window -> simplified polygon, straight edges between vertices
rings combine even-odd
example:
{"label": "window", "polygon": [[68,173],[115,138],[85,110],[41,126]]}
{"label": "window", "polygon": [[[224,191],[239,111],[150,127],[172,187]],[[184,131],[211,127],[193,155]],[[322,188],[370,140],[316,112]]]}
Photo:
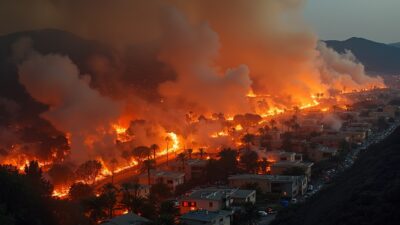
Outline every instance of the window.
{"label": "window", "polygon": [[213,207],[213,202],[209,202],[209,207]]}
{"label": "window", "polygon": [[183,208],[184,207],[188,207],[189,206],[189,202],[185,201],[183,202],[182,203]]}

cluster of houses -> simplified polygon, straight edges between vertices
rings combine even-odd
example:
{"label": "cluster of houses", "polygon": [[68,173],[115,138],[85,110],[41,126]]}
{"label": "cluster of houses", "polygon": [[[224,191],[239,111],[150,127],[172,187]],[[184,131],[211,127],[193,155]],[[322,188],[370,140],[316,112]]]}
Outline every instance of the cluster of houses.
{"label": "cluster of houses", "polygon": [[[248,184],[256,185],[261,194],[276,194],[290,199],[306,194],[311,177],[314,164],[331,158],[337,155],[341,150],[343,143],[357,145],[363,143],[377,128],[381,122],[389,122],[399,116],[399,107],[383,102],[375,93],[370,96],[357,96],[360,101],[372,98],[379,103],[372,107],[352,107],[348,106],[344,109],[337,108],[328,113],[320,109],[304,111],[297,118],[298,127],[293,132],[290,151],[282,149],[285,139],[283,135],[285,131],[284,127],[269,130],[269,144],[267,149],[260,144],[262,135],[257,135],[251,149],[257,153],[260,159],[265,158],[269,161],[268,171],[255,174],[237,174],[228,177],[228,184],[223,187],[215,187],[197,188],[190,191],[178,198],[178,206],[181,215],[180,219],[184,224],[193,225],[203,224],[212,225],[226,225],[231,224],[235,210],[239,209],[245,203],[256,203],[256,190],[247,190]],[[205,175],[205,171],[208,160],[195,158],[197,159],[187,159],[183,164],[180,162],[172,163],[167,170],[151,171],[150,176],[151,183],[164,183],[172,190],[176,190],[177,186],[188,180],[195,179]],[[139,182],[144,188],[143,193],[148,193],[148,174],[139,175]],[[286,171],[299,167],[303,173],[289,176]],[[137,220],[137,215],[130,213],[122,216]],[[138,219],[136,223],[132,222],[128,224],[142,224],[147,221]],[[107,224],[121,224],[111,222]]]}

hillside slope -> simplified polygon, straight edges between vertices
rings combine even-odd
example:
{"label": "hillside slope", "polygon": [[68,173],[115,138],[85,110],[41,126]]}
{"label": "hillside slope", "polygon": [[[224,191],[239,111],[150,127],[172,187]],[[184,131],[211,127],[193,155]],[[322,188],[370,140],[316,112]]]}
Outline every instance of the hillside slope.
{"label": "hillside slope", "polygon": [[371,41],[366,39],[360,38],[351,38],[344,41],[324,41],[328,46],[341,53],[342,53],[346,50],[350,50],[356,57],[359,61],[365,65],[367,72],[372,73],[376,73],[386,75],[395,75],[400,74],[400,48],[393,46],[381,43]]}
{"label": "hillside slope", "polygon": [[352,168],[339,177],[331,186],[323,190],[305,204],[296,206],[281,212],[272,224],[277,225],[383,225],[400,224],[400,209],[399,205],[400,199],[400,127],[393,134],[381,143],[373,146],[366,152],[362,153]]}

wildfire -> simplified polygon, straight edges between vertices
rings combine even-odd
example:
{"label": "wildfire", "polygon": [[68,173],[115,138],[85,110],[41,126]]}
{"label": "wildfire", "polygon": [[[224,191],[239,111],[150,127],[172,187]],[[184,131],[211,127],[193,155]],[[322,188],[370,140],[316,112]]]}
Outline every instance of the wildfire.
{"label": "wildfire", "polygon": [[229,135],[227,131],[220,131],[218,132],[217,132],[211,135],[212,138],[216,138],[220,137],[227,136]]}

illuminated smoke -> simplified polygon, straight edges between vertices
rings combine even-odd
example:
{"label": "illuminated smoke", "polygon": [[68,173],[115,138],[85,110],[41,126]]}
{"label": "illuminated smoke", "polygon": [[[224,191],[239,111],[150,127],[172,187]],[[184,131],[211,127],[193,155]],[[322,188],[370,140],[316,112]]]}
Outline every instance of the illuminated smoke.
{"label": "illuminated smoke", "polygon": [[85,149],[93,149],[93,151],[102,151],[113,145],[115,139],[114,134],[109,132],[111,122],[117,120],[120,114],[120,105],[108,98],[100,95],[97,91],[89,87],[90,81],[89,76],[80,76],[79,71],[68,57],[59,55],[42,55],[35,53],[29,56],[18,68],[19,72],[19,80],[33,97],[40,102],[49,105],[49,110],[43,113],[42,117],[49,121],[58,129],[71,135],[72,149],[72,153],[71,157],[76,160],[81,160],[86,159],[92,154],[99,154],[102,152],[93,152],[85,151]]}
{"label": "illuminated smoke", "polygon": [[[339,54],[320,43],[302,16],[304,0],[254,0],[250,1],[236,0],[140,0],[136,1],[116,0],[99,0],[94,3],[90,0],[44,0],[37,3],[32,1],[0,3],[0,32],[9,32],[13,29],[32,29],[53,27],[73,32],[83,37],[105,42],[115,48],[110,57],[96,55],[87,60],[93,75],[83,75],[67,56],[55,55],[43,55],[22,50],[30,43],[26,40],[14,46],[16,62],[25,59],[19,67],[20,81],[35,99],[50,106],[42,116],[58,129],[71,136],[72,146],[72,158],[81,160],[99,155],[116,154],[111,150],[117,135],[110,130],[112,125],[123,120],[127,129],[131,119],[146,121],[144,125],[133,124],[129,130],[136,136],[135,145],[147,145],[162,142],[166,132],[174,132],[187,140],[186,146],[204,146],[231,145],[232,140],[224,136],[226,126],[214,121],[202,121],[194,126],[194,122],[202,115],[209,117],[214,113],[222,113],[232,118],[235,114],[254,113],[271,115],[294,106],[308,106],[316,103],[313,97],[316,93],[327,93],[331,90],[346,91],[384,85],[381,78],[367,76],[362,65],[358,63],[350,52]],[[248,100],[247,93],[269,97],[255,103]],[[191,121],[186,116],[190,111],[192,115]]]}

